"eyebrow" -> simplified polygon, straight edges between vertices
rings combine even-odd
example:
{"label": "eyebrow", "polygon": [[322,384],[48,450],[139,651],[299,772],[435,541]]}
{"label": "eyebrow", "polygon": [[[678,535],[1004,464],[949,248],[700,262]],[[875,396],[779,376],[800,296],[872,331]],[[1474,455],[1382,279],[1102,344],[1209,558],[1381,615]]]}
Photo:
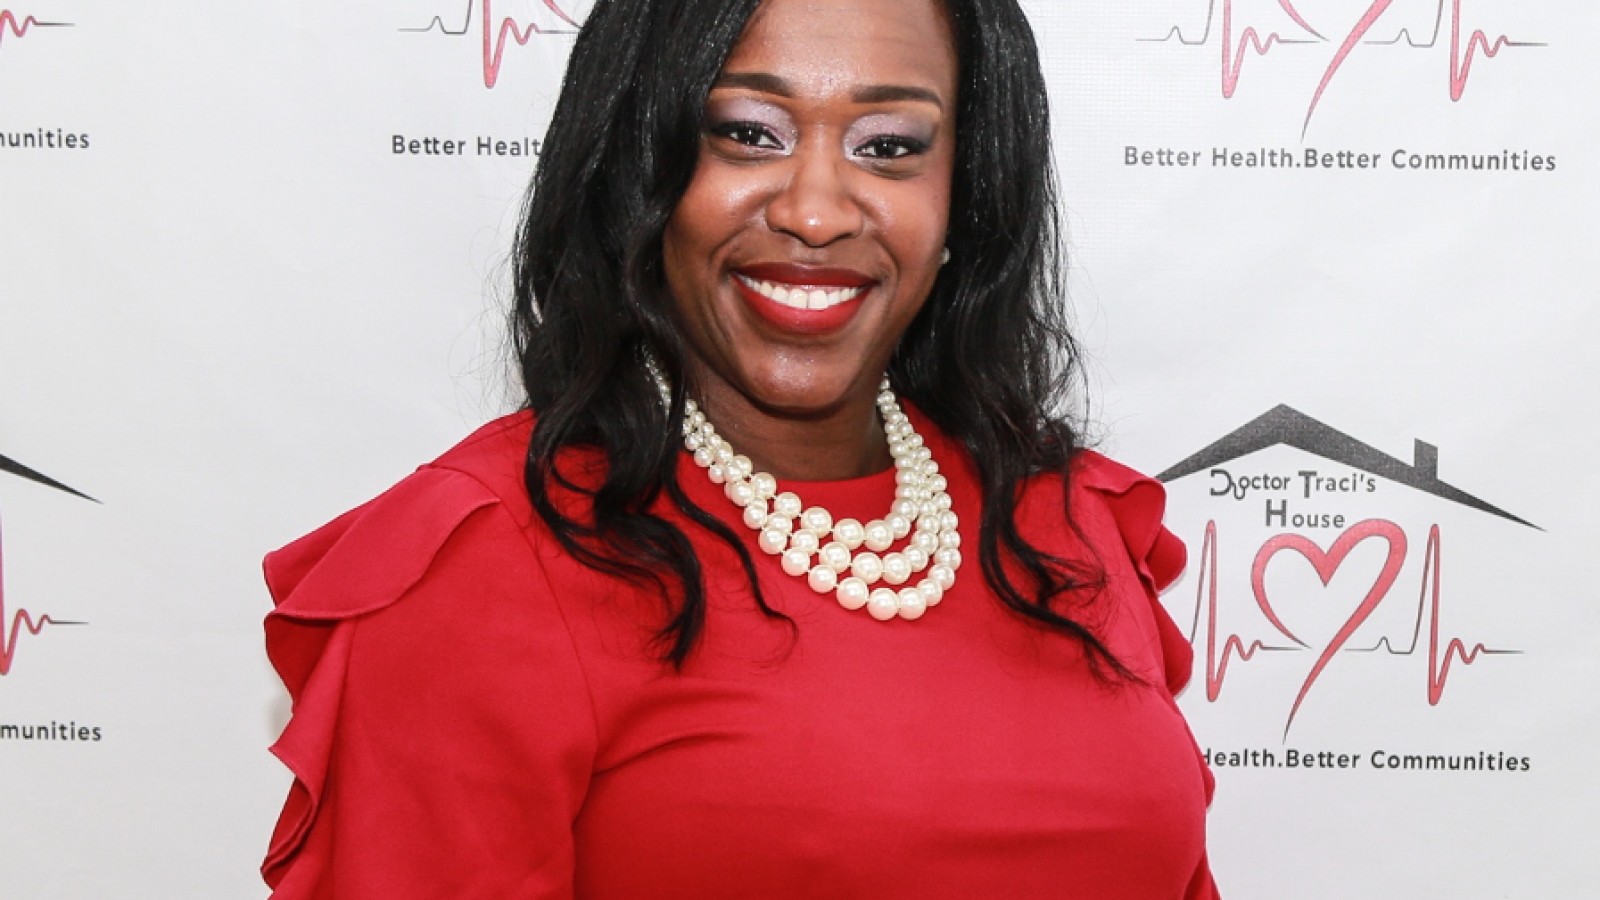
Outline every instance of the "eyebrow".
{"label": "eyebrow", "polygon": [[[850,94],[853,102],[867,104],[912,101],[929,103],[943,110],[943,101],[936,92],[922,87],[902,85],[869,85],[854,89]],[[713,88],[742,88],[791,99],[796,95],[789,83],[777,75],[761,72],[727,72],[720,76]]]}

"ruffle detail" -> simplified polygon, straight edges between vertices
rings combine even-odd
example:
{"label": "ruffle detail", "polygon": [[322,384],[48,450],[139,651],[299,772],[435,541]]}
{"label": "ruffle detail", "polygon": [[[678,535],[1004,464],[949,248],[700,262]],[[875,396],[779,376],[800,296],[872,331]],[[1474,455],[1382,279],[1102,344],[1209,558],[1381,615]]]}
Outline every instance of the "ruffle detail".
{"label": "ruffle detail", "polygon": [[1073,458],[1073,473],[1079,485],[1101,495],[1110,511],[1154,610],[1164,663],[1164,678],[1171,695],[1179,693],[1192,676],[1193,650],[1189,642],[1160,606],[1158,594],[1174,582],[1185,568],[1187,555],[1184,543],[1162,525],[1166,498],[1164,485],[1093,451],[1083,450]]}
{"label": "ruffle detail", "polygon": [[423,468],[380,496],[265,558],[265,577],[276,606],[265,622],[267,656],[291,695],[293,716],[272,751],[296,777],[276,826],[261,874],[275,888],[314,821],[330,763],[352,632],[338,623],[392,605],[422,579],[450,535],[475,511],[500,501],[490,490],[468,475],[437,468]]}

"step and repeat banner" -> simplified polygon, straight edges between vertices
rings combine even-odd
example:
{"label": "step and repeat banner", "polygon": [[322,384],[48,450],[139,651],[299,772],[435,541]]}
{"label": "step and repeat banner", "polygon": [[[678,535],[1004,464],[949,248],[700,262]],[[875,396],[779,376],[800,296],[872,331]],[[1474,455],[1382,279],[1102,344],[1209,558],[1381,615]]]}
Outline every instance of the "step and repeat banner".
{"label": "step and repeat banner", "polygon": [[[1189,569],[1163,600],[1197,651],[1184,707],[1219,782],[1210,820],[1213,863],[1227,898],[1578,897],[1596,837],[1600,593],[1594,568],[1600,309],[1595,290],[1600,9],[1545,0],[1034,0],[1028,7],[1046,54],[1072,263],[1071,300],[1085,348],[1092,428],[1101,448],[1168,483],[1170,526],[1190,547]],[[506,252],[585,0],[412,0],[222,4],[177,0],[0,0],[0,795],[0,896],[30,898],[265,896],[255,871],[290,777],[265,751],[288,717],[287,701],[262,652],[259,556],[378,492],[515,402],[505,363]]]}

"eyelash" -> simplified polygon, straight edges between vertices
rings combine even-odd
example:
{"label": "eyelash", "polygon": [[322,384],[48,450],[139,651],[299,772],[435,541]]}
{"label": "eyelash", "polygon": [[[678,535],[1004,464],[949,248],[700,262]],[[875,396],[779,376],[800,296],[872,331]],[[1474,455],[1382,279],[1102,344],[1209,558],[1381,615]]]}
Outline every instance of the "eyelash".
{"label": "eyelash", "polygon": [[[857,155],[881,163],[892,162],[906,157],[924,154],[928,148],[926,142],[900,135],[881,135],[869,139],[856,147],[852,152]],[[753,149],[762,150],[780,150],[785,149],[781,140],[766,126],[758,122],[741,120],[718,124],[709,129],[713,135]]]}
{"label": "eyelash", "polygon": [[858,146],[854,152],[872,159],[882,161],[891,161],[923,153],[928,149],[925,142],[904,136],[892,135],[883,135],[872,138]]}
{"label": "eyelash", "polygon": [[751,148],[764,150],[783,149],[782,143],[769,128],[757,122],[747,121],[732,121],[713,126],[710,130],[712,134]]}

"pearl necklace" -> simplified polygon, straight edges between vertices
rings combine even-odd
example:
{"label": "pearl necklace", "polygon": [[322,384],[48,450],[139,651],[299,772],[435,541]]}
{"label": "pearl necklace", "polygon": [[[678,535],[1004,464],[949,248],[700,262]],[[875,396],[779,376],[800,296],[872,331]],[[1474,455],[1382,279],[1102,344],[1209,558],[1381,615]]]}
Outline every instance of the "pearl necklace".
{"label": "pearl necklace", "polygon": [[[684,445],[713,483],[722,484],[726,497],[743,509],[743,522],[761,535],[757,543],[765,553],[779,557],[786,574],[804,578],[814,592],[833,595],[848,610],[866,609],[875,620],[918,619],[952,587],[961,561],[958,520],[937,463],[899,405],[885,377],[877,401],[896,470],[896,498],[886,516],[864,524],[850,517],[836,521],[829,511],[816,505],[802,510],[802,501],[794,492],[779,492],[775,476],[754,470],[749,458],[735,453],[692,399],[685,402]],[[665,401],[670,405],[670,391],[663,376],[651,366]],[[902,550],[885,553],[896,541],[910,536]],[[925,570],[927,575],[913,586],[900,587]],[[872,587],[881,581],[899,588]]]}

